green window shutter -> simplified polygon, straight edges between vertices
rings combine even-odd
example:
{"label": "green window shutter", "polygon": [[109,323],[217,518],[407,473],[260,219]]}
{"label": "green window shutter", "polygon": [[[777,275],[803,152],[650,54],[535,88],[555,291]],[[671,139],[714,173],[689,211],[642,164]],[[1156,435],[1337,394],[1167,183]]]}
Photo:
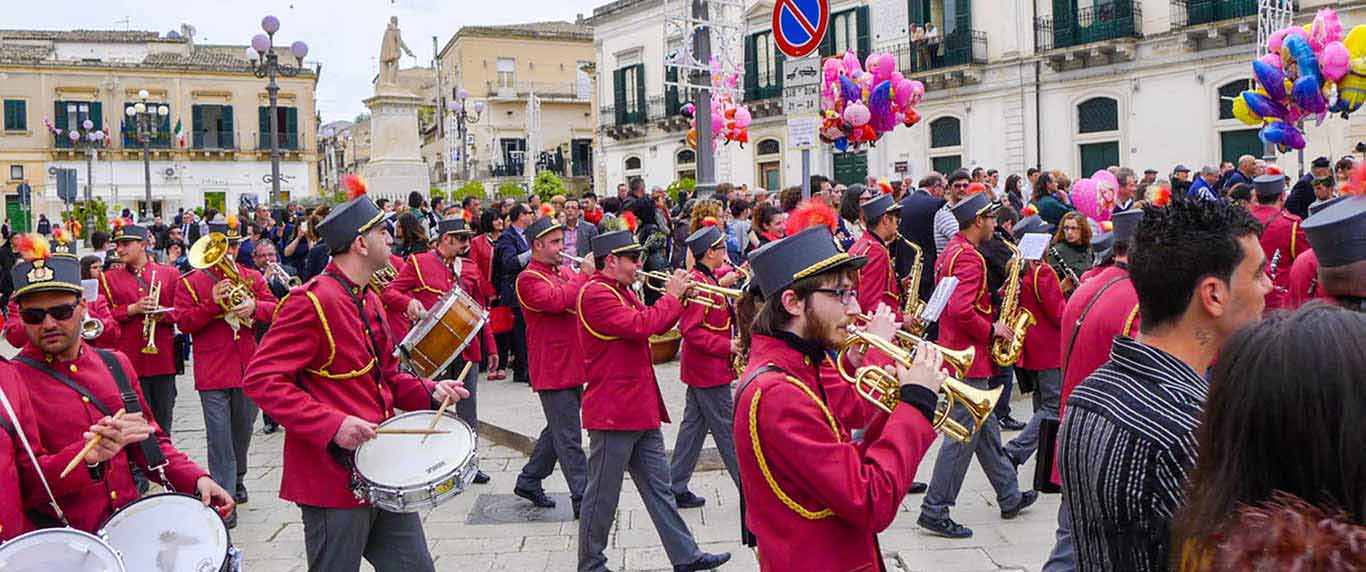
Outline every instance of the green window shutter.
{"label": "green window shutter", "polygon": [[643,123],[647,117],[647,109],[644,64],[637,64],[634,66],[636,75],[636,88],[637,92],[636,107],[635,111],[638,115],[638,121]]}
{"label": "green window shutter", "polygon": [[[856,9],[856,48],[858,57],[861,62],[865,61],[871,52],[871,37],[869,23],[869,8],[866,6],[861,6]],[[966,2],[969,0],[960,0],[960,2]]]}
{"label": "green window shutter", "polygon": [[937,148],[952,147],[961,145],[961,126],[958,119],[951,117],[943,117],[930,123],[931,148]]}
{"label": "green window shutter", "polygon": [[614,103],[615,123],[619,125],[623,123],[627,112],[626,107],[626,95],[625,76],[626,68],[622,68],[613,71]]}
{"label": "green window shutter", "polygon": [[26,118],[26,101],[22,100],[6,100],[4,103],[4,129],[11,130],[23,130],[27,129]]}
{"label": "green window shutter", "polygon": [[258,107],[259,129],[258,148],[267,150],[270,146],[270,140],[269,107],[265,106]]}
{"label": "green window shutter", "polygon": [[68,127],[68,121],[66,113],[66,102],[61,100],[54,101],[54,127],[65,131]]}
{"label": "green window shutter", "polygon": [[923,25],[929,17],[930,13],[930,8],[928,4],[928,0],[907,0],[908,6],[908,31],[909,29],[909,24],[914,24]]}
{"label": "green window shutter", "polygon": [[970,30],[972,26],[971,0],[955,0],[956,5],[955,18],[955,31],[961,34],[965,37],[970,37]]}
{"label": "green window shutter", "polygon": [[192,105],[191,129],[192,137],[191,143],[192,147],[197,149],[205,147],[205,134],[207,130],[203,118],[202,111],[204,106],[198,105]]}
{"label": "green window shutter", "polygon": [[219,148],[235,148],[233,112],[233,107],[229,105],[221,106],[220,113],[220,118],[218,135],[219,139],[218,144]]}
{"label": "green window shutter", "polygon": [[285,135],[284,147],[291,149],[299,149],[298,119],[297,108],[290,107],[285,109],[285,126],[282,130]]}
{"label": "green window shutter", "polygon": [[773,74],[775,78],[773,85],[776,86],[777,92],[780,96],[783,84],[783,64],[786,58],[782,51],[777,49],[771,37],[769,44],[774,56],[773,60],[774,64]]}
{"label": "green window shutter", "polygon": [[103,121],[102,102],[91,102],[89,105],[89,117],[94,124],[94,130],[100,130],[104,128]]}
{"label": "green window shutter", "polygon": [[833,29],[834,21],[834,15],[831,15],[829,24],[825,35],[821,41],[818,49],[819,53],[822,57],[829,57],[835,55],[835,33]]}
{"label": "green window shutter", "polygon": [[746,99],[752,100],[756,98],[758,86],[758,62],[756,40],[757,34],[754,34],[744,37],[744,67],[745,71],[744,80],[744,89],[747,96]]}
{"label": "green window shutter", "polygon": [[[666,115],[671,116],[677,114],[681,105],[679,99],[679,91],[677,87],[666,85]],[[666,81],[677,81],[678,75],[678,68],[674,67],[666,67]]]}

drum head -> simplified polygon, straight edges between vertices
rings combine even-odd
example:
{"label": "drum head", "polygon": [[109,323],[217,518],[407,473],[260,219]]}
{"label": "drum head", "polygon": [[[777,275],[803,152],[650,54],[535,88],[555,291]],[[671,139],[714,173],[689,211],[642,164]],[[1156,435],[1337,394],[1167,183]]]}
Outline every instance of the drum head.
{"label": "drum head", "polygon": [[[392,488],[406,488],[439,482],[453,471],[463,466],[473,454],[475,447],[475,435],[468,425],[450,412],[443,415],[435,429],[450,433],[429,435],[424,443],[422,435],[378,435],[376,439],[364,443],[355,452],[355,466],[363,478],[376,485]],[[380,428],[426,429],[435,415],[435,411],[417,411],[399,415],[380,424]]]}
{"label": "drum head", "polygon": [[130,570],[165,572],[218,572],[227,559],[230,543],[226,527],[215,510],[204,506],[198,498],[179,494],[159,494],[141,498],[115,512],[103,525],[101,534],[122,556]]}
{"label": "drum head", "polygon": [[7,572],[125,572],[125,567],[114,549],[98,537],[72,528],[55,528],[34,531],[19,536],[0,546],[0,570]]}

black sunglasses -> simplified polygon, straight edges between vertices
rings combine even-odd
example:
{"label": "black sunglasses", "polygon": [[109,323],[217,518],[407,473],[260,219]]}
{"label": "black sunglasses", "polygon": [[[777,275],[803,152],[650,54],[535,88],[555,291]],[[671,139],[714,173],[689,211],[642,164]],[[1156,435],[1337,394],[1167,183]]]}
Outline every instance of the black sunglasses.
{"label": "black sunglasses", "polygon": [[63,321],[71,318],[77,308],[77,304],[64,304],[45,308],[28,308],[20,310],[21,317],[23,322],[30,325],[37,325],[43,323],[47,315],[51,315],[56,321]]}

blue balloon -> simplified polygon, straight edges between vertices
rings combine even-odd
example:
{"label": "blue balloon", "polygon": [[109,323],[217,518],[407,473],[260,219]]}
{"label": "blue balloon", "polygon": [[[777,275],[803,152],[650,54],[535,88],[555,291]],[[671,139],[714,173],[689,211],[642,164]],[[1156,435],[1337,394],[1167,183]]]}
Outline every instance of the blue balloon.
{"label": "blue balloon", "polygon": [[847,137],[841,137],[834,141],[834,147],[838,150],[842,152],[847,150],[849,143]]}
{"label": "blue balloon", "polygon": [[1298,129],[1284,122],[1276,121],[1264,126],[1259,133],[1259,137],[1264,144],[1269,143],[1292,149],[1303,149],[1306,142]]}
{"label": "blue balloon", "polygon": [[1277,118],[1284,119],[1288,112],[1284,106],[1278,102],[1272,100],[1266,96],[1252,91],[1244,91],[1241,95],[1251,111],[1259,117],[1268,118]]}
{"label": "blue balloon", "polygon": [[1323,80],[1319,64],[1311,46],[1303,36],[1296,34],[1288,34],[1285,39],[1283,45],[1292,58],[1296,60],[1300,79],[1311,77],[1317,85],[1323,85]]}
{"label": "blue balloon", "polygon": [[1257,81],[1263,88],[1267,95],[1274,101],[1283,101],[1286,96],[1284,85],[1285,74],[1281,69],[1259,60],[1253,59],[1254,75]]}
{"label": "blue balloon", "polygon": [[1325,112],[1327,108],[1326,102],[1319,90],[1319,85],[1314,78],[1302,76],[1293,83],[1292,90],[1292,97],[1302,110],[1310,114],[1316,114]]}

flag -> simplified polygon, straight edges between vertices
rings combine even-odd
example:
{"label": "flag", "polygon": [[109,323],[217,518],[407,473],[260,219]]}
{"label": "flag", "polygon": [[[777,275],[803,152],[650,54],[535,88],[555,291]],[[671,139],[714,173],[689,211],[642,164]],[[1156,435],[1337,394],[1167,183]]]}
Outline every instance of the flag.
{"label": "flag", "polygon": [[186,135],[183,128],[181,120],[178,118],[174,128],[177,145],[182,148],[186,146]]}

